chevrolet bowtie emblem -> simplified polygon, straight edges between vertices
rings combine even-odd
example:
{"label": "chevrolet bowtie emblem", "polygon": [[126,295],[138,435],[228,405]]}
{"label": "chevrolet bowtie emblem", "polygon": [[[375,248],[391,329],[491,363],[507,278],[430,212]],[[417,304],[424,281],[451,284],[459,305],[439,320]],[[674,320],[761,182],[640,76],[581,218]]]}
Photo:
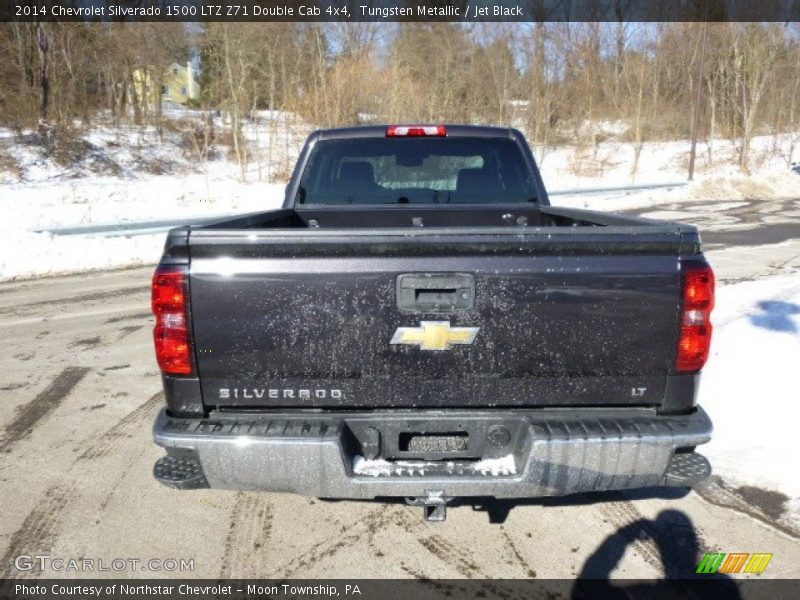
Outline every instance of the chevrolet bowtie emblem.
{"label": "chevrolet bowtie emblem", "polygon": [[472,344],[479,331],[479,327],[450,327],[449,321],[422,321],[418,327],[398,327],[390,343],[394,344],[417,345],[422,350],[438,351],[449,350],[456,344],[465,345]]}

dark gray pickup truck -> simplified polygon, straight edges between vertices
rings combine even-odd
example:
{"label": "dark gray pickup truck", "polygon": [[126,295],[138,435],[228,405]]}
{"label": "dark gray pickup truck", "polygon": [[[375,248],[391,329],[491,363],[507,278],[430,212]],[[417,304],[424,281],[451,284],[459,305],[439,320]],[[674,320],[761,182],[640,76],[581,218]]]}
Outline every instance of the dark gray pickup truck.
{"label": "dark gray pickup truck", "polygon": [[711,438],[711,423],[694,398],[710,342],[715,277],[702,255],[698,232],[691,226],[551,206],[532,155],[522,135],[514,129],[458,126],[388,126],[317,131],[311,135],[300,156],[281,209],[171,231],[153,282],[156,351],[167,401],[154,426],[154,440],[168,452],[154,467],[157,480],[182,489],[207,487],[294,493],[331,498],[401,497],[424,507],[429,519],[442,519],[447,501],[460,497],[524,498],[651,486],[688,486],[710,475],[709,462],[693,449]]}

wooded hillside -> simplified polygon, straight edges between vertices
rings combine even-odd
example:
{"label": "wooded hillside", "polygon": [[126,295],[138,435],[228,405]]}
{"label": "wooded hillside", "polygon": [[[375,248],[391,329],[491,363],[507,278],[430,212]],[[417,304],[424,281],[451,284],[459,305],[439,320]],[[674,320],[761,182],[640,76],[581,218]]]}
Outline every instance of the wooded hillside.
{"label": "wooded hillside", "polygon": [[225,112],[231,124],[232,144],[240,161],[247,160],[237,142],[242,123],[254,110],[273,109],[291,112],[315,126],[335,126],[365,122],[439,122],[508,124],[523,127],[532,143],[542,148],[563,143],[596,143],[597,130],[586,125],[603,121],[619,124],[621,138],[638,148],[652,140],[719,137],[740,140],[739,165],[746,170],[750,157],[750,141],[754,135],[800,131],[800,29],[797,24],[651,23],[481,24],[469,27],[454,23],[418,24],[248,24],[212,23],[202,26],[166,23],[143,24],[9,23],[0,25],[0,124],[20,130],[44,123],[56,127],[86,126],[98,119],[163,127],[162,102],[148,102],[133,84],[137,70],[147,70],[156,84],[173,62],[196,61],[200,70],[200,94],[192,107]]}

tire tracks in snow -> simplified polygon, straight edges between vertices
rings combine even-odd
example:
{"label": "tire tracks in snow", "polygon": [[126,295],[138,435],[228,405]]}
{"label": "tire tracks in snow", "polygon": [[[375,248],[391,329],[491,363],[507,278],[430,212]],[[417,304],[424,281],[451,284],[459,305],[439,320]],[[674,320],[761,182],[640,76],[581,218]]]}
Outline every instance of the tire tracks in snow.
{"label": "tire tracks in snow", "polygon": [[45,554],[49,553],[58,535],[62,521],[63,513],[67,508],[77,497],[77,484],[73,483],[64,487],[57,485],[48,489],[44,496],[34,507],[26,517],[20,527],[12,534],[9,546],[1,559],[0,574],[2,578],[35,576],[36,572],[22,572],[14,568],[14,560],[17,556],[26,555]]}
{"label": "tire tracks in snow", "polygon": [[13,445],[29,436],[35,427],[59,406],[90,370],[88,367],[78,367],[72,366],[62,370],[49,385],[30,402],[20,408],[16,416],[5,429],[3,438],[0,442],[0,453],[9,451]]}
{"label": "tire tracks in snow", "polygon": [[126,415],[112,427],[90,444],[78,458],[79,461],[96,459],[107,455],[121,438],[130,438],[138,431],[142,422],[155,417],[157,407],[164,402],[164,394],[162,390],[151,396],[148,400]]}
{"label": "tire tracks in snow", "polygon": [[[87,448],[67,472],[65,477],[71,483],[51,485],[29,512],[18,529],[11,536],[9,546],[3,555],[0,576],[5,578],[10,576],[23,577],[28,574],[19,572],[13,566],[13,561],[16,556],[49,553],[64,523],[64,515],[69,513],[71,506],[81,498],[80,490],[85,488],[82,475],[75,472],[85,459],[102,457],[109,453],[115,442],[122,437],[130,438],[145,419],[154,415],[155,408],[163,399],[163,392],[158,392],[125,416]],[[99,509],[104,510],[129,468],[119,475],[102,501]],[[72,386],[63,386],[65,379],[58,383],[58,379],[47,388],[70,389],[85,375],[85,371]],[[131,460],[131,466],[137,462],[138,458]]]}
{"label": "tire tracks in snow", "polygon": [[643,538],[638,536],[631,535],[626,532],[623,536],[628,545],[636,550],[646,563],[655,569],[660,575],[664,575],[664,567],[662,563],[659,549],[654,541],[657,532],[648,526],[649,522],[629,500],[616,500],[605,503],[600,507],[600,511],[617,530],[617,532],[626,530],[626,528],[636,522],[641,521],[647,537]]}
{"label": "tire tracks in snow", "polygon": [[[271,535],[273,520],[273,504],[268,494],[252,492],[240,492],[236,494],[235,501],[231,514],[228,533],[224,545],[223,555],[220,562],[220,578],[243,577],[253,577],[252,573],[243,573],[235,570],[245,565],[250,566],[253,557],[266,547]],[[264,572],[257,575],[264,576]]]}
{"label": "tire tracks in snow", "polygon": [[348,526],[343,526],[342,531],[315,544],[297,556],[275,569],[274,578],[290,577],[300,569],[311,566],[319,561],[333,557],[344,548],[349,547],[359,542],[366,536],[394,522],[402,527],[402,508],[381,506]]}
{"label": "tire tracks in snow", "polygon": [[[487,572],[476,563],[474,555],[465,548],[448,541],[438,534],[416,539],[428,552],[449,566],[453,567],[462,578],[485,580],[477,590],[465,587],[460,588],[461,596],[467,596],[495,598],[502,598],[506,600],[529,600],[530,596],[523,591],[507,587],[502,584],[492,580],[497,576]],[[511,542],[515,555],[526,570],[529,578],[536,577]],[[429,579],[426,575],[416,572],[404,564],[400,564],[403,570],[419,579]],[[444,595],[452,595],[452,589],[444,588]],[[503,529],[506,541],[511,541]]]}
{"label": "tire tracks in snow", "polygon": [[504,526],[500,525],[500,530],[508,545],[512,552],[513,556],[526,573],[527,577],[532,579],[537,577],[537,573],[529,564],[522,554]]}
{"label": "tire tracks in snow", "polygon": [[150,290],[150,286],[143,286],[140,284],[133,284],[128,286],[116,287],[111,290],[84,294],[80,295],[24,302],[16,302],[4,306],[0,306],[0,315],[15,315],[19,316],[30,313],[32,309],[44,307],[51,307],[59,305],[66,305],[73,307],[86,303],[100,301],[107,301],[125,298],[137,294],[147,294]]}
{"label": "tire tracks in snow", "polygon": [[[77,459],[76,463],[81,463],[88,460],[93,460],[104,457],[111,453],[119,442],[132,438],[139,432],[143,423],[154,419],[159,406],[164,402],[164,395],[162,390],[153,395],[146,401],[126,415],[107,431],[91,443]],[[139,461],[144,451],[125,457],[126,467],[117,471],[113,483],[104,497],[99,507],[100,512],[104,512],[119,487],[127,478],[127,474]]]}
{"label": "tire tracks in snow", "polygon": [[480,578],[484,579],[489,577],[476,563],[473,556],[464,549],[453,544],[438,535],[434,534],[426,537],[418,538],[418,542],[431,554],[448,565],[456,569],[461,576],[467,579]]}

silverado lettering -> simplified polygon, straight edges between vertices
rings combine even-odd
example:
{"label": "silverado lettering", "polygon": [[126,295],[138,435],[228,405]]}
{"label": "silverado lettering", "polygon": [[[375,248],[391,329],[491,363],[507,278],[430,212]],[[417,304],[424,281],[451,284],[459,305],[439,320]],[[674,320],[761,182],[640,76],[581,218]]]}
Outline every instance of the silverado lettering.
{"label": "silverado lettering", "polygon": [[711,421],[695,401],[700,372],[709,353],[715,278],[703,255],[697,229],[683,224],[551,206],[532,153],[520,132],[507,128],[408,124],[325,130],[311,134],[299,157],[281,209],[171,230],[153,281],[154,337],[167,402],[154,426],[154,438],[167,452],[156,464],[155,475],[161,483],[183,489],[204,487],[288,492],[327,498],[401,497],[425,507],[428,519],[443,520],[447,503],[458,497],[525,498],[653,486],[690,486],[710,475],[710,463],[694,449],[711,438]]}
{"label": "silverado lettering", "polygon": [[220,388],[218,398],[227,400],[231,398],[254,399],[261,399],[265,397],[272,399],[285,398],[314,399],[324,399],[328,398],[337,399],[342,399],[342,391],[337,389],[286,389],[257,387],[249,388]]}

